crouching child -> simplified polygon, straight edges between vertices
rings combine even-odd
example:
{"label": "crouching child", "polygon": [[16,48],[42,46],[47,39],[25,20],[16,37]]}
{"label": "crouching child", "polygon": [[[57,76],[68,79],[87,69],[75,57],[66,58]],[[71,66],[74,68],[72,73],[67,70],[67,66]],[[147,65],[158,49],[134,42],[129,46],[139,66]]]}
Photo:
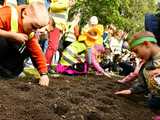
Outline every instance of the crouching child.
{"label": "crouching child", "polygon": [[146,31],[144,32],[139,32],[133,35],[131,40],[130,43],[130,47],[132,51],[136,53],[137,57],[139,57],[144,60],[145,60],[145,62],[141,68],[140,71],[138,79],[138,82],[136,83],[130,88],[129,89],[116,92],[115,94],[121,94],[125,95],[129,94],[148,93],[148,106],[152,109],[160,109],[160,71],[156,70],[159,68],[160,68],[160,49],[157,44],[157,40],[156,40],[154,35],[150,32]]}
{"label": "crouching child", "polygon": [[[41,76],[40,79],[39,84],[44,86],[48,86],[49,82],[49,79],[47,74],[48,72],[46,64],[46,61],[39,43],[38,39],[35,37],[34,32],[38,29],[47,25],[49,20],[48,13],[43,3],[38,2],[34,2],[29,5],[23,6],[18,6],[10,5],[0,8],[0,76],[13,78],[19,75],[23,70],[24,66],[23,67],[24,60],[28,55],[31,57],[34,64]],[[41,12],[38,11],[41,10]]]}

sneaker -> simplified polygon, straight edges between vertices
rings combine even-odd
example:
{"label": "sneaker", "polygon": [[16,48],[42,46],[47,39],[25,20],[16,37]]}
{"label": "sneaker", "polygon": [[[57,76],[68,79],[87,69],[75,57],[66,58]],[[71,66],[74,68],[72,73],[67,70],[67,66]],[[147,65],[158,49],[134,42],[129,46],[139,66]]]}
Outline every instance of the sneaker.
{"label": "sneaker", "polygon": [[56,73],[55,70],[51,69],[47,72],[49,72],[49,74],[55,74]]}
{"label": "sneaker", "polygon": [[21,72],[18,76],[18,78],[25,78],[26,76],[27,75],[23,72]]}

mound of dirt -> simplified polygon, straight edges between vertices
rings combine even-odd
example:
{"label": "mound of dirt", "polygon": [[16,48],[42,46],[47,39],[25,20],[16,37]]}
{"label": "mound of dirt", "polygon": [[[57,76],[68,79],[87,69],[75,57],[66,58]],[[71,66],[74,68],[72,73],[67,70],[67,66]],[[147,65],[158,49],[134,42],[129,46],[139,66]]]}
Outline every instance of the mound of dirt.
{"label": "mound of dirt", "polygon": [[0,80],[0,120],[151,120],[154,115],[155,114],[148,109],[144,100],[143,95],[128,97],[130,96],[121,97],[123,96],[118,96],[113,94],[115,91],[123,88],[127,88],[127,86],[123,86],[118,84],[114,82],[116,78],[111,79],[101,76],[87,75],[89,76],[65,76],[57,78],[51,78],[50,87],[42,87],[37,84],[37,81],[28,79],[22,80]]}

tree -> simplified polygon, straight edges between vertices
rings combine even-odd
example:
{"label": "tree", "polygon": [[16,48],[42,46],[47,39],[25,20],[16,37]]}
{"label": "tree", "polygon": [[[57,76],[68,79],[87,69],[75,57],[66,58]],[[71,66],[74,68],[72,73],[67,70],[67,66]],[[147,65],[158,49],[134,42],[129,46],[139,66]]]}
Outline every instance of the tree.
{"label": "tree", "polygon": [[112,23],[119,27],[119,28],[127,31],[127,32],[131,33],[142,30],[144,27],[144,14],[147,12],[155,12],[156,7],[156,3],[155,0],[77,0],[77,4],[73,7],[70,13],[70,17],[71,16],[76,12],[80,10],[82,14],[81,26],[82,25],[86,24],[86,23],[90,17],[94,15],[98,17],[99,18],[99,22],[103,24],[104,25]]}

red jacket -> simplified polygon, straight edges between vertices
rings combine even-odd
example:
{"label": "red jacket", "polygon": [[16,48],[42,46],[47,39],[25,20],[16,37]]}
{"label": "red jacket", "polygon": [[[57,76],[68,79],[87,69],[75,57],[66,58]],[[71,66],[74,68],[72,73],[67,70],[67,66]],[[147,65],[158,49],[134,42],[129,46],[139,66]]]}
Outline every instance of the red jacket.
{"label": "red jacket", "polygon": [[[47,71],[46,61],[41,48],[39,44],[38,39],[34,36],[32,39],[26,42],[26,47],[30,53],[32,57],[36,64],[36,66],[40,74],[42,73],[46,73],[48,70]],[[10,31],[11,29],[11,8],[7,6],[6,7],[0,8],[0,29],[7,30],[5,31]],[[18,10],[19,15],[18,22],[18,32],[20,33],[24,33],[22,19],[21,15],[22,9],[23,8],[17,8]]]}

